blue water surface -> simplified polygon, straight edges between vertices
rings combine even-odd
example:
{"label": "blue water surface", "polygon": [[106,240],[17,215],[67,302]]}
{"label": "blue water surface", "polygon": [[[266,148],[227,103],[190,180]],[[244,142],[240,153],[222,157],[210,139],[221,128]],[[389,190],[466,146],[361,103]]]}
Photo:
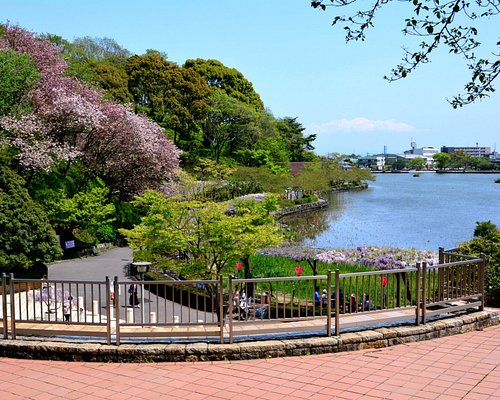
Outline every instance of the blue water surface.
{"label": "blue water surface", "polygon": [[[500,227],[500,184],[494,182],[500,174],[447,174],[423,173],[418,177],[406,173],[402,174],[376,174],[376,182],[370,182],[368,191],[334,193],[329,196],[330,206],[324,211],[316,212],[322,220],[321,224],[325,230],[311,234],[301,242],[310,246],[322,248],[350,248],[369,245],[436,250],[440,247],[453,248],[459,243],[472,237],[476,221],[490,220]],[[317,223],[317,219],[310,216],[301,220],[300,224]]]}

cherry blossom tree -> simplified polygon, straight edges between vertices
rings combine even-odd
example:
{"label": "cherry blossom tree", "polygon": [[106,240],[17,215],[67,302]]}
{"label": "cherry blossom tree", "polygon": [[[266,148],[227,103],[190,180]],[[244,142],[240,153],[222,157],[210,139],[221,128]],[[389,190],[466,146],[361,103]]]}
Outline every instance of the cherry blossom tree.
{"label": "cherry blossom tree", "polygon": [[178,167],[180,152],[164,135],[160,126],[143,116],[137,115],[124,106],[105,99],[103,93],[87,86],[74,78],[64,75],[68,65],[60,56],[61,50],[48,41],[40,39],[37,35],[26,31],[16,26],[7,25],[5,37],[0,42],[0,51],[5,48],[30,56],[40,72],[40,78],[35,88],[27,94],[32,112],[19,117],[9,116],[0,119],[0,127],[8,132],[7,142],[18,150],[17,158],[21,167],[30,170],[49,170],[55,161],[65,161],[69,164],[77,160],[82,162],[84,172],[90,177],[101,176],[112,189],[126,195],[142,192],[146,188],[159,188]]}

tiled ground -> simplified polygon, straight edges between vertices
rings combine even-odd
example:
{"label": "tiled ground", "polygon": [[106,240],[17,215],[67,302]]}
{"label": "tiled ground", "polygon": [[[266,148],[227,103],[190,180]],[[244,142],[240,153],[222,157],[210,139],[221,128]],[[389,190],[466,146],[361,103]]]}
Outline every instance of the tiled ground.
{"label": "tiled ground", "polygon": [[128,364],[70,363],[66,362],[19,360],[0,358],[0,400],[23,399],[190,399],[335,399],[500,399],[500,325],[479,331],[445,338],[375,350],[300,357],[232,362],[196,363]]}

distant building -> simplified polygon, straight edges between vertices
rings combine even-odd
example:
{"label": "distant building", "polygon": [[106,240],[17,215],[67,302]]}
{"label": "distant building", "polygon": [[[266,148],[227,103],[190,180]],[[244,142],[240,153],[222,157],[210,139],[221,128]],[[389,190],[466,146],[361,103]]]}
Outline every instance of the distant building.
{"label": "distant building", "polygon": [[434,162],[433,156],[439,152],[439,149],[432,147],[425,147],[417,148],[416,143],[411,141],[411,149],[404,151],[404,158],[408,160],[419,157],[426,159],[426,166],[432,166]]}
{"label": "distant building", "polygon": [[368,167],[373,170],[377,170],[382,171],[391,167],[397,160],[399,156],[395,154],[376,154],[374,155],[368,155],[359,159],[358,164],[359,166]]}
{"label": "distant building", "polygon": [[472,147],[450,147],[445,146],[441,147],[441,152],[451,154],[457,151],[464,151],[464,152],[469,154],[474,157],[489,157],[491,153],[491,147],[478,147],[480,146]]}
{"label": "distant building", "polygon": [[489,160],[494,163],[500,163],[500,153],[499,153],[495,151],[489,155]]}

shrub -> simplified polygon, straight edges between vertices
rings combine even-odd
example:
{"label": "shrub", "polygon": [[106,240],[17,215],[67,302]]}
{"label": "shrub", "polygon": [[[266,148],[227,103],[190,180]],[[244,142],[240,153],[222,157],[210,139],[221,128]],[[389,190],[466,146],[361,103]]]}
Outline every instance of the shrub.
{"label": "shrub", "polygon": [[8,168],[0,166],[0,269],[5,271],[17,268],[30,268],[38,263],[47,263],[61,257],[61,250],[57,238],[43,210],[32,200],[24,186],[23,180]]}
{"label": "shrub", "polygon": [[500,230],[493,224],[489,221],[485,222],[478,222],[474,233],[476,237],[466,242],[460,244],[459,248],[459,252],[463,254],[467,254],[479,256],[484,253],[487,262],[486,279],[486,291],[489,296],[494,297],[500,297]]}
{"label": "shrub", "polygon": [[96,235],[100,243],[102,243],[113,242],[116,238],[116,231],[114,227],[110,224],[105,224],[98,227]]}

